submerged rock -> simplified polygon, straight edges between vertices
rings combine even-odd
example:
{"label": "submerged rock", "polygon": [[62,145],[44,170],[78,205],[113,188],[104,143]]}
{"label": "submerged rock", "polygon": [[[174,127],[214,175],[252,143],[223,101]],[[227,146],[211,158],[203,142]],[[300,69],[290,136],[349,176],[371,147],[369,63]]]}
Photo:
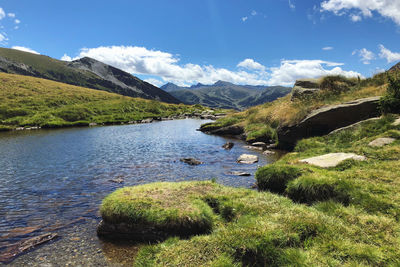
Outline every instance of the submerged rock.
{"label": "submerged rock", "polygon": [[305,163],[319,167],[324,168],[336,167],[337,166],[343,161],[351,159],[359,161],[365,161],[366,157],[354,154],[355,153],[331,153],[319,156],[300,160],[300,162]]}
{"label": "submerged rock", "polygon": [[261,147],[251,146],[245,145],[247,146],[243,146],[243,148],[255,150],[259,151],[263,151],[263,148]]}
{"label": "submerged rock", "polygon": [[230,175],[239,176],[251,176],[251,174],[246,172],[234,171],[233,171],[229,173]]}
{"label": "submerged rock", "polygon": [[199,165],[203,163],[203,162],[200,161],[193,158],[181,158],[180,161],[190,165]]}
{"label": "submerged rock", "polygon": [[270,150],[265,150],[263,153],[263,155],[270,155],[275,154],[275,152]]}
{"label": "submerged rock", "polygon": [[392,138],[382,137],[384,138],[379,138],[372,141],[368,144],[369,146],[374,147],[382,147],[386,145],[390,144],[396,141],[396,139]]}
{"label": "submerged rock", "polygon": [[237,163],[246,164],[252,164],[258,162],[258,156],[254,155],[247,154],[243,154],[237,159]]}
{"label": "submerged rock", "polygon": [[226,143],[221,147],[227,150],[229,150],[233,148],[234,144],[235,143],[229,142]]}

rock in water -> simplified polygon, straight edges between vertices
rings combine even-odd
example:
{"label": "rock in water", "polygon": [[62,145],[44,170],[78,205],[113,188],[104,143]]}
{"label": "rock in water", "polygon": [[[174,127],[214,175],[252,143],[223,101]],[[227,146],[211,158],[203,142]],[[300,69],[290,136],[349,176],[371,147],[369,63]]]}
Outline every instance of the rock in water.
{"label": "rock in water", "polygon": [[396,141],[397,140],[393,138],[389,138],[385,137],[387,138],[383,137],[385,138],[379,138],[372,141],[368,144],[369,146],[374,147],[382,147],[386,145],[390,144]]}
{"label": "rock in water", "polygon": [[251,144],[253,145],[251,146],[259,147],[263,148],[263,149],[267,147],[267,144],[264,142],[256,142]]}
{"label": "rock in water", "polygon": [[306,159],[300,160],[300,162],[324,168],[336,167],[337,166],[343,161],[351,159],[361,161],[365,161],[366,157],[354,154],[355,153],[329,153],[331,154],[327,154],[320,156],[314,157]]}
{"label": "rock in water", "polygon": [[271,155],[275,154],[275,152],[270,150],[265,150],[263,153],[263,155]]}
{"label": "rock in water", "polygon": [[248,149],[256,150],[259,151],[263,151],[263,148],[262,147],[250,146],[243,146],[243,148]]}
{"label": "rock in water", "polygon": [[233,171],[229,173],[229,174],[237,176],[251,176],[251,174],[249,173],[237,171]]}
{"label": "rock in water", "polygon": [[237,160],[238,163],[245,164],[252,164],[258,162],[258,156],[254,155],[246,154],[242,154]]}
{"label": "rock in water", "polygon": [[222,147],[227,150],[229,150],[233,148],[234,144],[235,143],[230,142],[226,142],[228,143],[225,143]]}
{"label": "rock in water", "polygon": [[181,158],[180,161],[186,163],[190,165],[198,165],[202,164],[202,162],[193,158]]}

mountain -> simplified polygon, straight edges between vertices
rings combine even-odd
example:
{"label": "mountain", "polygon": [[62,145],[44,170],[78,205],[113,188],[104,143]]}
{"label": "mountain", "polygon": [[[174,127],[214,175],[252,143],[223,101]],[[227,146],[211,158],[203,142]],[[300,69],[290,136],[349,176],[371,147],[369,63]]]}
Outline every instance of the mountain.
{"label": "mountain", "polygon": [[4,48],[0,48],[0,72],[30,76],[52,80],[73,85],[79,86],[111,92],[127,96],[158,100],[163,102],[172,103],[179,103],[181,102],[168,93],[126,72],[91,58],[86,57],[70,62],[58,60],[47,56],[34,54],[13,49]]}
{"label": "mountain", "polygon": [[395,72],[400,71],[400,63],[397,63],[397,64],[391,67],[388,71],[389,72]]}
{"label": "mountain", "polygon": [[207,85],[199,84],[189,87],[180,87],[172,83],[168,83],[160,88],[167,91],[176,98],[186,104],[199,104],[215,108],[224,108],[241,110],[253,106],[272,101],[287,94],[291,91],[291,88],[279,86],[261,86],[241,85],[237,85],[224,81],[218,81],[212,85]]}

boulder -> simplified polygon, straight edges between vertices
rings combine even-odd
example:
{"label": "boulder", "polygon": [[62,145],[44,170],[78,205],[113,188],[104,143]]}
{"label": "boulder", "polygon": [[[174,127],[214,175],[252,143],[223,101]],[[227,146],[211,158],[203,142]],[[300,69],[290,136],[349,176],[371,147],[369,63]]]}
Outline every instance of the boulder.
{"label": "boulder", "polygon": [[181,158],[180,161],[190,165],[198,165],[202,164],[202,162],[193,158]]}
{"label": "boulder", "polygon": [[292,95],[291,100],[293,101],[300,98],[304,98],[305,96],[312,95],[320,91],[319,84],[319,80],[317,79],[302,79],[296,81],[294,86],[292,90]]}
{"label": "boulder", "polygon": [[252,164],[258,162],[258,156],[254,155],[247,154],[243,154],[237,159],[237,163],[246,164]]}
{"label": "boulder", "polygon": [[243,148],[248,149],[260,151],[263,151],[263,148],[262,147],[250,146],[246,145],[248,146],[243,146]]}
{"label": "boulder", "polygon": [[256,142],[252,143],[252,146],[264,148],[268,147],[266,146],[268,145],[264,142]]}
{"label": "boulder", "polygon": [[209,133],[217,135],[227,135],[232,136],[239,135],[243,133],[244,133],[244,129],[242,127],[233,125],[235,126],[229,126],[216,129],[209,132]]}
{"label": "boulder", "polygon": [[324,168],[336,167],[337,166],[343,161],[351,159],[359,161],[365,161],[366,157],[354,154],[355,153],[329,153],[331,154],[327,154],[315,157],[300,160],[300,162],[305,163],[319,167]]}
{"label": "boulder", "polygon": [[369,146],[374,147],[382,147],[386,145],[390,144],[396,141],[396,139],[392,138],[382,137],[384,138],[379,138],[372,141],[368,144]]}
{"label": "boulder", "polygon": [[153,119],[151,118],[147,118],[149,119],[145,119],[140,122],[142,123],[149,123],[153,122]]}
{"label": "boulder", "polygon": [[396,119],[392,124],[394,126],[399,126],[400,124],[400,118]]}
{"label": "boulder", "polygon": [[233,148],[234,144],[235,143],[229,142],[226,143],[221,147],[227,150],[229,150]]}
{"label": "boulder", "polygon": [[325,135],[332,131],[355,123],[364,120],[379,116],[379,101],[380,97],[370,97],[352,101],[337,105],[331,105],[320,108],[311,112],[307,117],[297,124],[280,128],[278,132],[279,145],[285,149],[292,149],[298,140],[315,136],[320,136]]}

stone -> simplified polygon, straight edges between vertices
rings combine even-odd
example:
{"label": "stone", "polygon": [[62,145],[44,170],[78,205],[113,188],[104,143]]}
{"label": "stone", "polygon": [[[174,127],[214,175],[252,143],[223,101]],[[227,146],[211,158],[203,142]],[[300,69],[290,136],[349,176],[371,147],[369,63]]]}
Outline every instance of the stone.
{"label": "stone", "polygon": [[296,81],[294,86],[292,90],[292,95],[291,100],[293,101],[297,99],[303,98],[309,95],[312,95],[319,92],[320,91],[319,80],[317,79],[301,79]]}
{"label": "stone", "polygon": [[392,138],[382,137],[384,138],[379,138],[372,141],[368,144],[369,146],[374,147],[382,147],[386,145],[390,144],[396,141],[396,139]]}
{"label": "stone", "polygon": [[220,135],[227,135],[232,136],[239,135],[243,133],[244,133],[244,131],[243,127],[233,125],[235,126],[229,126],[220,128],[210,131],[211,134]]}
{"label": "stone", "polygon": [[258,162],[258,156],[254,155],[247,154],[243,154],[237,159],[237,163],[246,164],[252,164]]}
{"label": "stone", "polygon": [[252,143],[252,146],[265,148],[267,145],[265,142],[254,142],[256,143]]}
{"label": "stone", "polygon": [[371,118],[376,117],[380,114],[379,107],[379,101],[380,97],[371,97],[367,98],[359,99],[352,101],[337,105],[329,105],[312,111],[308,116],[298,123],[294,125],[283,127],[278,130],[279,147],[286,149],[292,149],[298,140],[315,136],[321,136],[340,128],[348,126],[357,122]]}
{"label": "stone", "polygon": [[181,158],[180,161],[190,165],[199,165],[203,163],[203,162],[200,161],[193,158]]}
{"label": "stone", "polygon": [[262,147],[250,146],[246,145],[248,146],[243,146],[243,148],[248,149],[260,151],[263,151],[263,148]]}
{"label": "stone", "polygon": [[356,127],[366,122],[375,121],[381,119],[381,117],[375,117],[373,118],[372,118],[365,120],[360,121],[345,127],[339,128],[335,130],[334,130],[328,134],[331,135],[337,133],[344,130],[348,130]]}
{"label": "stone", "polygon": [[300,162],[305,163],[319,167],[324,168],[336,167],[337,166],[343,161],[351,159],[359,161],[365,161],[366,157],[354,154],[355,153],[330,153],[323,155],[314,157],[301,160],[300,161]]}
{"label": "stone", "polygon": [[229,174],[237,176],[251,176],[251,174],[249,173],[237,171],[233,171],[229,173]]}
{"label": "stone", "polygon": [[120,184],[124,182],[125,181],[121,178],[116,178],[118,179],[110,179],[109,181],[111,182]]}
{"label": "stone", "polygon": [[392,124],[394,126],[399,126],[400,124],[400,118],[396,119]]}
{"label": "stone", "polygon": [[151,118],[147,118],[149,119],[145,119],[140,122],[142,123],[149,123],[153,122],[153,119]]}
{"label": "stone", "polygon": [[263,153],[263,155],[271,155],[275,154],[275,152],[270,150],[265,150]]}
{"label": "stone", "polygon": [[227,150],[229,150],[233,148],[234,144],[235,143],[229,142],[226,143],[221,147]]}

